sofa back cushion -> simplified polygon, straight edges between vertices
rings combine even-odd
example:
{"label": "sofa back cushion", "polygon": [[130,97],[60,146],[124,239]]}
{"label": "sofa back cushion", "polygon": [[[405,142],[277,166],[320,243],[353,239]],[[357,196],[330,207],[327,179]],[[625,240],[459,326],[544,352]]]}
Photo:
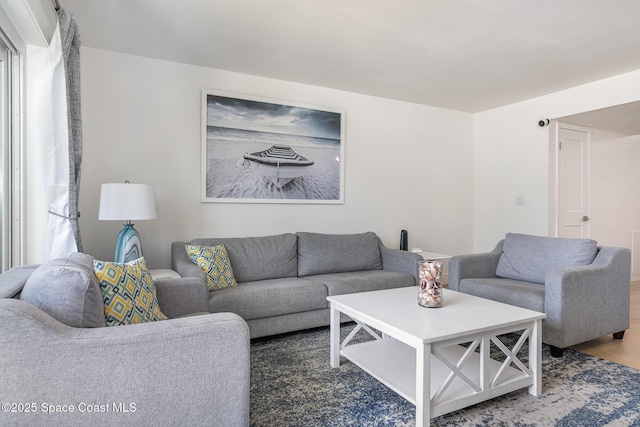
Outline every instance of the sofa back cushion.
{"label": "sofa back cushion", "polygon": [[68,255],[54,259],[39,266],[27,280],[22,291],[20,298],[39,308],[57,320],[69,326],[80,328],[101,327],[105,326],[104,304],[99,284],[94,274],[93,267],[93,257],[87,254],[75,252]]}
{"label": "sofa back cushion", "polygon": [[507,233],[503,245],[503,252],[500,257],[496,271],[497,276],[505,278],[530,282],[544,284],[547,273],[559,269],[591,264],[597,253],[597,242],[590,239],[574,239],[536,236],[512,233]]}
{"label": "sofa back cushion", "polygon": [[189,244],[204,246],[213,246],[224,244],[229,258],[235,279],[239,283],[253,281],[287,277],[296,277],[298,269],[297,260],[297,241],[296,236],[290,233],[270,236],[235,238],[194,239]]}
{"label": "sofa back cushion", "polygon": [[372,232],[357,234],[326,234],[303,232],[298,232],[298,275],[302,277],[311,275],[382,269],[382,265],[378,238],[376,234]]}

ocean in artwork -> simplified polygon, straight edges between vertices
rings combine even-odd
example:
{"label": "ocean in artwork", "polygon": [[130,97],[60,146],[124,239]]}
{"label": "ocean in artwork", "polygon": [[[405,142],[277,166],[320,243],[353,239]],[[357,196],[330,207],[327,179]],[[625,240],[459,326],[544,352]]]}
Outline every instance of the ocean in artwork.
{"label": "ocean in artwork", "polygon": [[[211,199],[263,199],[301,201],[335,201],[340,201],[341,141],[337,139],[312,137],[278,133],[211,126],[207,126],[206,151],[206,198]],[[297,153],[315,162],[304,170],[304,174],[279,187],[248,162],[243,162],[243,155],[268,149],[275,144],[288,145]]]}

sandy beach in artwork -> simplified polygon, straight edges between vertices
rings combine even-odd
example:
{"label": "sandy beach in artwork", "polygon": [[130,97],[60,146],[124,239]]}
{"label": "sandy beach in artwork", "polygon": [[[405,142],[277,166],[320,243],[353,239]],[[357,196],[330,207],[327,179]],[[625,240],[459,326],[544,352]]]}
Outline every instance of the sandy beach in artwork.
{"label": "sandy beach in artwork", "polygon": [[[207,128],[206,193],[207,198],[232,199],[266,199],[299,201],[304,200],[332,200],[336,201],[340,199],[340,167],[341,157],[340,141],[331,139],[224,128],[211,126]],[[280,188],[245,162],[242,166],[243,155],[268,149],[274,144],[287,144],[297,153],[314,161],[313,165],[305,169],[305,173]]]}

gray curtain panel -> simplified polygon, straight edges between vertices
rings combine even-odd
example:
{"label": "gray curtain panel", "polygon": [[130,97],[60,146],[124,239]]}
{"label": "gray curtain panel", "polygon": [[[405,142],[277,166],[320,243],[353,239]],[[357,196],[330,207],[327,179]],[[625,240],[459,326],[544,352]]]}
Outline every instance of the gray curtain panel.
{"label": "gray curtain panel", "polygon": [[66,77],[68,118],[69,146],[69,218],[79,253],[83,251],[79,225],[79,214],[78,207],[82,153],[82,131],[80,73],[80,41],[78,27],[70,13],[63,9],[59,9],[58,18]]}

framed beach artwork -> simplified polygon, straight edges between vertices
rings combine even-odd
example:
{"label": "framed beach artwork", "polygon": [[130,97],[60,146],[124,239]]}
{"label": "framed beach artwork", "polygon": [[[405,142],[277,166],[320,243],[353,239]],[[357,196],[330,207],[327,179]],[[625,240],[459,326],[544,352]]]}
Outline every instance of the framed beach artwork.
{"label": "framed beach artwork", "polygon": [[344,204],[344,125],[345,115],[343,111],[293,103],[206,90],[202,94],[202,202],[267,203],[319,203]]}

